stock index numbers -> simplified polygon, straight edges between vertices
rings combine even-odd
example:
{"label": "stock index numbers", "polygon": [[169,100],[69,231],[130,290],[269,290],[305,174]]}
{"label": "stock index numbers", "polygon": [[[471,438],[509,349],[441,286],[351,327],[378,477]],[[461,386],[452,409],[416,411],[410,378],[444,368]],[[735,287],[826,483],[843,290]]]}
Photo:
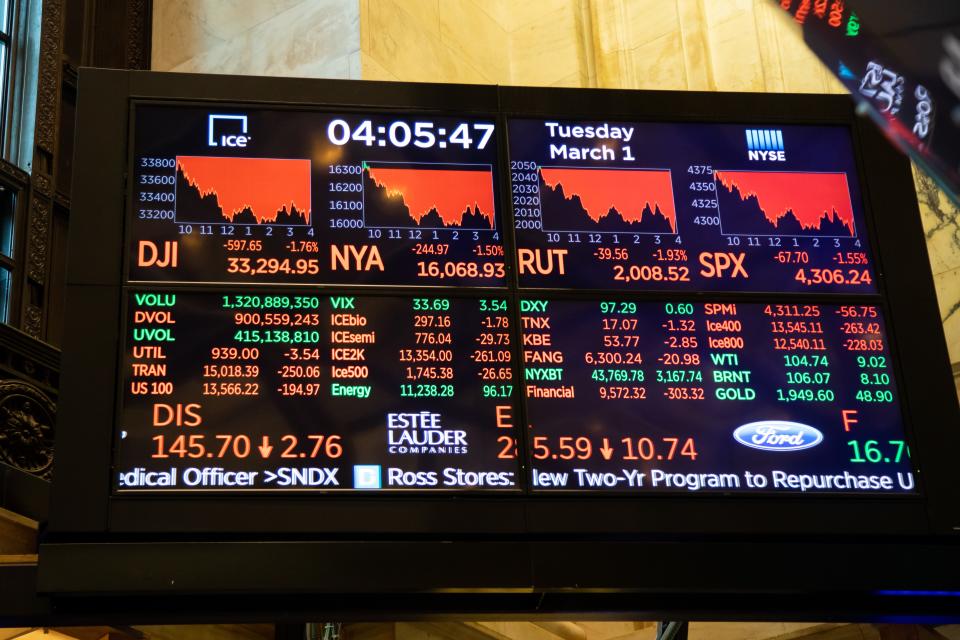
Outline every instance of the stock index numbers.
{"label": "stock index numbers", "polygon": [[876,291],[849,130],[843,127],[783,126],[773,129],[742,125],[552,121],[517,119],[509,121],[510,172],[520,285],[534,287],[578,287],[627,290],[844,292],[867,293]]}
{"label": "stock index numbers", "polygon": [[734,303],[728,302],[638,302],[627,300],[522,298],[521,308],[526,343],[540,345],[526,349],[527,403],[534,486],[540,489],[807,491],[912,490],[914,484],[900,417],[884,323],[876,305]]}
{"label": "stock index numbers", "polygon": [[857,492],[916,492],[886,321],[874,270],[849,132],[841,127],[656,124],[508,119],[509,169],[501,161],[496,118],[138,105],[135,110],[121,398],[116,438],[115,491],[358,491]]}
{"label": "stock index numbers", "polygon": [[130,290],[127,299],[130,345],[123,365],[127,393],[120,422],[128,428],[121,441],[119,489],[298,489],[464,488],[509,489],[519,486],[506,301],[502,298],[394,297],[304,291],[273,293]]}
{"label": "stock index numbers", "polygon": [[250,284],[307,284],[316,283],[503,286],[505,282],[494,119],[396,117],[379,114],[335,114],[290,110],[251,110],[221,113],[202,108],[141,107],[136,110],[133,203],[129,245],[129,279],[135,281],[231,282]]}

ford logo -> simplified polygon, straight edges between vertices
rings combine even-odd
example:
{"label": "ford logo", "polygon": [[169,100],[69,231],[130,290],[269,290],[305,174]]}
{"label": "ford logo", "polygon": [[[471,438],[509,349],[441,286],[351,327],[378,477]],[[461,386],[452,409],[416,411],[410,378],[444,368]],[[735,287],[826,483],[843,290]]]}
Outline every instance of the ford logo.
{"label": "ford logo", "polygon": [[739,427],[734,431],[733,436],[739,443],[752,448],[770,451],[794,451],[812,448],[820,444],[823,439],[823,434],[817,429],[807,425],[794,422],[774,420],[768,420],[745,424]]}

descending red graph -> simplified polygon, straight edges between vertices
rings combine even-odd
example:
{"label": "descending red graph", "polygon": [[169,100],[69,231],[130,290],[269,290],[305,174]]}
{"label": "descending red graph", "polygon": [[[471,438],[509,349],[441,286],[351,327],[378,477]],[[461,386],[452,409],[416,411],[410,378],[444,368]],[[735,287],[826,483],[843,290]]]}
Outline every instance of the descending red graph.
{"label": "descending red graph", "polygon": [[618,231],[645,231],[667,233],[676,232],[676,213],[670,172],[666,170],[638,170],[541,167],[540,173],[543,184],[552,195],[562,195],[565,204],[553,197],[553,207],[544,202],[545,223],[552,229],[565,230],[570,229]]}
{"label": "descending red graph", "polygon": [[455,227],[463,229],[494,229],[494,199],[492,170],[488,166],[449,168],[364,163],[365,209],[365,226],[404,226],[410,222],[421,228],[438,227]]}
{"label": "descending red graph", "polygon": [[850,195],[846,175],[842,173],[784,172],[768,171],[727,171],[719,170],[714,173],[717,182],[724,233],[754,233],[804,235],[855,236],[856,232]]}
{"label": "descending red graph", "polygon": [[177,221],[214,222],[226,220],[237,224],[310,224],[311,162],[305,159],[245,158],[192,156],[177,156]]}

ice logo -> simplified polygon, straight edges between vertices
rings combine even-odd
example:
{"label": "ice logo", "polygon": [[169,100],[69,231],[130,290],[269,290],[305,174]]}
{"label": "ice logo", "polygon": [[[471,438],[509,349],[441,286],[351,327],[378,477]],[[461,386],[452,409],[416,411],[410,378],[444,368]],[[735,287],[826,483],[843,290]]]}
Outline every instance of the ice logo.
{"label": "ice logo", "polygon": [[772,420],[765,420],[746,424],[739,427],[734,431],[733,436],[739,443],[752,448],[770,451],[794,451],[812,448],[820,444],[823,440],[823,434],[817,429],[807,425],[795,422]]}
{"label": "ice logo", "polygon": [[[253,137],[248,134],[248,117],[244,115],[208,114],[208,136],[207,145],[213,147],[221,146],[228,147],[246,147]],[[220,129],[225,121],[235,123],[231,128],[235,129],[239,126],[240,132],[223,133]]]}

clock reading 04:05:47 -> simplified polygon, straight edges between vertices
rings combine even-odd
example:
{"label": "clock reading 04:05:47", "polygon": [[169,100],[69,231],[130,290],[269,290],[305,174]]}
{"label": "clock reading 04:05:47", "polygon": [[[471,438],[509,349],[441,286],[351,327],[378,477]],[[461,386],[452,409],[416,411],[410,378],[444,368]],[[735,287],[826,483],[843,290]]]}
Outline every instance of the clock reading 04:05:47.
{"label": "clock reading 04:05:47", "polygon": [[434,123],[429,121],[417,121],[410,123],[400,120],[394,121],[387,125],[374,125],[370,119],[364,120],[353,126],[345,120],[338,118],[331,121],[327,128],[328,140],[339,147],[354,141],[363,143],[367,146],[392,147],[402,148],[411,145],[426,149],[435,147],[443,149],[449,146],[459,146],[465,149],[484,149],[492,137],[495,127],[494,123],[457,123],[452,128],[436,127]]}

